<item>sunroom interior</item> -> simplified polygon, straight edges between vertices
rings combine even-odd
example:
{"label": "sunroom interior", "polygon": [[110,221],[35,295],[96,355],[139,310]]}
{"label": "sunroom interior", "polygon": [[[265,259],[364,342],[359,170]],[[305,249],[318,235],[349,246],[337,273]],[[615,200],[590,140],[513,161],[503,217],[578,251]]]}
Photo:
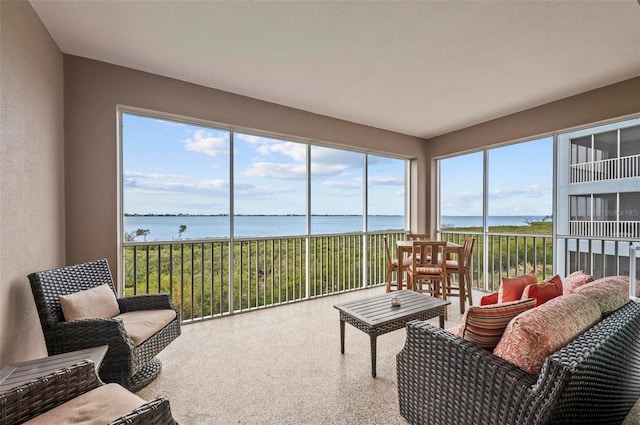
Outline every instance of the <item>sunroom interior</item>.
{"label": "sunroom interior", "polygon": [[[121,173],[118,119],[123,109],[250,132],[407,159],[409,193],[405,195],[406,230],[435,235],[439,230],[437,164],[438,159],[599,125],[640,117],[640,7],[636,1],[541,4],[534,2],[502,3],[412,4],[358,3],[297,5],[289,10],[276,3],[257,4],[258,12],[250,12],[252,3],[205,3],[185,15],[171,16],[177,9],[193,7],[177,2],[132,6],[136,3],[20,1],[0,2],[1,85],[0,176],[0,366],[48,355],[26,275],[33,272],[107,257],[117,284],[122,285]],[[274,20],[253,28],[252,37],[237,40],[239,47],[253,39],[251,51],[218,46],[216,39],[207,47],[180,33],[186,17],[215,12],[222,30],[260,24],[260,13]],[[357,25],[379,25],[384,29],[406,27],[410,34],[434,37],[427,43],[433,56],[405,64],[392,35],[360,31],[349,20],[362,13]],[[249,334],[244,327],[261,326],[256,322],[307,316],[311,326],[324,326],[326,321],[301,304],[285,306],[282,313],[263,311],[257,316],[217,325],[216,331],[234,341]],[[352,421],[331,417],[333,423],[371,423],[372,416],[359,417],[358,403],[370,403],[355,392],[356,372],[340,370],[340,379],[329,379],[332,390],[342,386],[356,404],[337,409]],[[313,408],[298,417],[284,409],[271,416],[250,409],[241,417],[249,423],[314,423]],[[284,66],[312,58],[317,69],[329,74],[332,60],[342,61],[339,70],[354,68],[355,74],[333,74],[329,79],[316,75],[289,75]],[[455,49],[484,34],[487,38],[481,62],[465,61]],[[466,30],[465,36],[446,33],[449,39],[413,28],[440,20]],[[231,54],[209,66],[230,66],[219,78],[213,68],[203,71],[186,59],[222,53]],[[377,405],[375,414],[395,408],[395,378],[377,380],[391,399]],[[224,76],[240,72],[231,65],[235,59],[245,65],[248,53],[254,55],[253,70],[240,70],[252,79],[224,82]],[[161,17],[137,33],[129,26],[156,10]],[[195,328],[184,331],[188,353],[197,353],[199,335]],[[106,39],[99,22],[112,26],[114,39],[123,46],[120,55]],[[390,353],[402,347],[403,337],[399,331],[383,343]],[[277,68],[260,72],[261,62],[279,48],[283,54],[271,58]],[[241,371],[231,391],[243,391],[252,379]],[[209,423],[184,409],[175,409],[187,423]],[[501,30],[471,29],[491,26],[480,22],[497,13],[496,8],[505,8],[494,17]],[[367,72],[357,62],[357,50],[366,46],[369,63]],[[149,42],[146,52],[142,43],[125,49],[125,39],[134,35]],[[64,32],[65,15],[74,20],[79,32]],[[447,69],[468,68],[451,74],[437,71],[440,62],[451,61]],[[335,318],[332,300],[314,300]],[[329,89],[333,100],[314,101],[311,97]],[[393,357],[391,353],[381,372],[393,375]],[[280,31],[274,29],[297,18],[303,24]],[[294,388],[301,393],[320,383],[313,380]],[[294,93],[315,84],[319,85],[305,98]],[[317,56],[285,57],[306,50],[317,50]],[[199,406],[207,406],[205,395],[190,395]],[[165,53],[181,50],[189,55],[160,58]],[[269,401],[269,390],[262,388],[255,396]],[[177,368],[182,359],[168,360],[166,369]],[[404,423],[394,411],[387,423]],[[197,364],[190,364],[189,376],[196,380]],[[275,85],[280,78],[280,87],[256,90],[262,84]],[[222,361],[234,362],[232,354],[221,352]],[[292,411],[305,403],[293,396]],[[335,296],[347,300],[357,296],[350,292]],[[187,377],[180,392],[191,392]],[[383,23],[386,19],[404,22],[398,26]],[[378,392],[382,389],[366,383],[367,391]],[[422,51],[405,46],[407,55]],[[181,384],[179,376],[171,375],[174,385]],[[154,45],[153,37],[169,35]],[[379,52],[381,60],[373,60],[372,52]],[[436,81],[415,85],[422,78]],[[258,349],[253,343],[239,350]],[[219,43],[233,45],[233,37]],[[544,42],[529,45],[536,37]],[[387,104],[368,108],[367,103]],[[287,338],[277,332],[271,338]],[[280,370],[266,367],[267,374]]]}

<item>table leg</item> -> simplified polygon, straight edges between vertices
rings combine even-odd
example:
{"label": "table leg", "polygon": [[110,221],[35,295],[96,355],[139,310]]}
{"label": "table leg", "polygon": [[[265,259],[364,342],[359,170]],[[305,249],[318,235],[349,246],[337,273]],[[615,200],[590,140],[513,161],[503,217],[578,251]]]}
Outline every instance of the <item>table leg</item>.
{"label": "table leg", "polygon": [[445,322],[444,311],[443,314],[439,315],[439,324],[440,328],[444,329],[445,325]]}
{"label": "table leg", "polygon": [[341,349],[341,353],[344,354],[345,350],[345,322],[344,320],[340,320],[340,335]]}
{"label": "table leg", "polygon": [[373,335],[370,335],[371,347],[371,359],[372,377],[376,377],[376,366],[377,344],[377,336]]}

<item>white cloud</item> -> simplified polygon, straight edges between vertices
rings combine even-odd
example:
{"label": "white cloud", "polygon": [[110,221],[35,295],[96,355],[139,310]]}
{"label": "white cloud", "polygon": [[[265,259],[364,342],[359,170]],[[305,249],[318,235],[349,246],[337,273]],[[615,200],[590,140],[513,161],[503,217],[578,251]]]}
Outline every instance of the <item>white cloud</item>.
{"label": "white cloud", "polygon": [[198,130],[193,133],[192,137],[184,141],[187,150],[197,152],[201,152],[213,157],[229,154],[229,143],[226,137],[222,136],[216,136],[204,130]]}
{"label": "white cloud", "polygon": [[362,185],[361,181],[353,180],[355,181],[327,181],[323,182],[323,185],[333,188],[346,189],[361,189]]}
{"label": "white cloud", "polygon": [[549,196],[552,190],[550,186],[543,186],[535,184],[529,186],[521,187],[503,188],[497,189],[490,191],[489,195],[489,199],[496,198],[524,197],[540,197]]}
{"label": "white cloud", "polygon": [[277,143],[267,143],[262,145],[256,149],[257,153],[264,156],[268,155],[271,153],[277,153],[293,159],[294,160],[300,163],[306,163],[306,154],[307,148],[305,144],[288,142],[279,142]]}
{"label": "white cloud", "polygon": [[229,192],[229,181],[221,179],[213,179],[209,180],[196,178],[192,176],[151,173],[146,173],[131,171],[125,171],[123,174],[123,184],[126,191],[134,191],[137,193],[169,193],[173,194],[190,193],[197,193],[207,194],[218,193],[225,194]]}
{"label": "white cloud", "polygon": [[123,178],[127,179],[130,178],[142,177],[143,178],[174,179],[191,178],[185,175],[169,174],[151,173],[146,173],[131,171],[123,171]]}
{"label": "white cloud", "polygon": [[266,143],[264,142],[272,139],[270,139],[259,136],[242,133],[234,133],[234,140],[238,140],[246,142],[250,144],[257,144]]}
{"label": "white cloud", "polygon": [[381,175],[379,176],[369,176],[368,181],[369,185],[397,185],[404,186],[404,178],[392,176],[387,176]]}
{"label": "white cloud", "polygon": [[289,164],[266,162],[255,162],[242,172],[242,175],[254,177],[284,179],[306,179],[306,168],[305,164]]}

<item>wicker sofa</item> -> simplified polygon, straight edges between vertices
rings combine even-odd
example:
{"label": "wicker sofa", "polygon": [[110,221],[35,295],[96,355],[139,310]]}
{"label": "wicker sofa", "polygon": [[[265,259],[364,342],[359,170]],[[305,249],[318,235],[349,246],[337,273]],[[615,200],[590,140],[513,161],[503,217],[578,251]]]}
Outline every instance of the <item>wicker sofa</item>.
{"label": "wicker sofa", "polygon": [[628,302],[603,318],[555,352],[546,357],[538,375],[531,374],[512,363],[452,333],[424,322],[414,321],[407,324],[407,339],[404,347],[397,357],[399,405],[401,415],[413,424],[497,425],[546,424],[620,424],[640,395],[640,303]]}

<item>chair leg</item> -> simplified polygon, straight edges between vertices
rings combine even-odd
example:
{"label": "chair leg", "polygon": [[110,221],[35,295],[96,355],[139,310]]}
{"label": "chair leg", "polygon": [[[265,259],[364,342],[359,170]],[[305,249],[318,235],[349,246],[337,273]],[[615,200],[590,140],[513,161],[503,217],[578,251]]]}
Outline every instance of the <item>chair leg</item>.
{"label": "chair leg", "polygon": [[391,292],[391,288],[392,278],[393,269],[391,267],[387,267],[387,284],[386,291],[387,293]]}
{"label": "chair leg", "polygon": [[464,273],[465,277],[465,281],[469,306],[473,306],[471,280],[470,276],[470,272],[468,270]]}
{"label": "chair leg", "polygon": [[464,276],[461,272],[458,276],[459,293],[460,305],[460,315],[464,314],[465,310],[465,304],[467,297],[466,284],[466,280]]}

